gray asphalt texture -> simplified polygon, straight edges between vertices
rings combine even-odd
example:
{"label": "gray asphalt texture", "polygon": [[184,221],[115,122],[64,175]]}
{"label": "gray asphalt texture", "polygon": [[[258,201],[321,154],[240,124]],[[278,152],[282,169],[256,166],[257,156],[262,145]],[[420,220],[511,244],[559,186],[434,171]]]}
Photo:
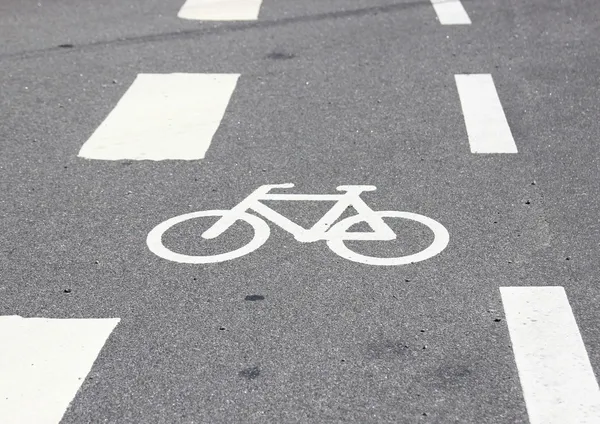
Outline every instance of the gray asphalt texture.
{"label": "gray asphalt texture", "polygon": [[[0,12],[0,315],[59,318],[121,318],[62,421],[71,423],[528,423],[498,287],[564,285],[594,368],[600,371],[600,327],[598,306],[600,119],[600,8],[595,0],[463,0],[473,26],[441,26],[429,1],[365,0],[264,0],[258,22],[203,23],[177,19],[183,0],[4,0]],[[144,238],[157,223],[186,212],[232,207],[260,185],[293,182],[297,193],[332,193],[339,184],[373,184],[379,189],[362,196],[373,209],[417,212],[441,222],[450,232],[450,244],[440,255],[414,265],[375,268],[336,257],[323,242],[303,244],[273,225],[270,239],[261,249],[234,261],[208,265],[183,265],[160,259],[147,249]],[[115,105],[138,73],[238,73],[242,75],[206,158],[200,161],[93,161],[76,157],[79,149]],[[491,73],[519,150],[517,155],[471,155],[454,78],[459,73]],[[402,250],[402,241],[355,244],[361,253],[391,255]],[[191,226],[169,236],[173,248],[196,248],[198,229]],[[320,207],[306,203],[285,211],[301,224],[318,220]],[[243,226],[221,241],[224,250],[250,235]]]}

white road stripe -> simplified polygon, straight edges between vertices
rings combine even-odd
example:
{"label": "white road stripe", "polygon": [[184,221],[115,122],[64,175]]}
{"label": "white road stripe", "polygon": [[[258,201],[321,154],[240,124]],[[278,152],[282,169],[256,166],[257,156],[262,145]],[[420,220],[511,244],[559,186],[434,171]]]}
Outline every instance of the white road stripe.
{"label": "white road stripe", "polygon": [[83,382],[108,337],[120,320],[116,318],[110,319],[64,319],[24,318],[17,316],[0,316],[0,422],[4,424],[20,424],[24,423],[47,424],[54,424],[58,423]]}
{"label": "white road stripe", "polygon": [[568,423],[587,424],[600,423],[600,391],[577,325],[563,287],[502,287],[500,289],[520,379],[531,424],[563,424]]}
{"label": "white road stripe", "polygon": [[507,121],[499,98],[491,74],[464,74],[455,76],[456,82],[472,153],[517,153],[517,148]]}
{"label": "white road stripe", "polygon": [[262,0],[187,0],[178,13],[178,18],[193,20],[220,21],[234,21],[257,20]]}
{"label": "white road stripe", "polygon": [[460,0],[431,0],[432,4],[440,22],[443,25],[468,25],[472,23]]}
{"label": "white road stripe", "polygon": [[80,150],[79,156],[90,159],[113,160],[127,159],[134,160],[195,160],[204,158],[213,137],[219,126],[237,82],[240,74],[176,74],[139,74],[133,83],[115,107]]}

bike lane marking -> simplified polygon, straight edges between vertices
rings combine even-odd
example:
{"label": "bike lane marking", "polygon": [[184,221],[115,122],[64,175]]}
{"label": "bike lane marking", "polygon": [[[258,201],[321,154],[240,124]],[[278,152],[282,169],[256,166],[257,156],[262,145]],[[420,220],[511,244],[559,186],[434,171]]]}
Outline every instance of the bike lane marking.
{"label": "bike lane marking", "polygon": [[492,78],[491,74],[458,74],[455,78],[469,140],[471,153],[517,153],[517,147],[515,143]]}
{"label": "bike lane marking", "polygon": [[563,287],[501,287],[500,290],[520,380],[529,417],[531,424],[562,424],[567,423],[590,424],[600,422],[600,391],[579,330]]}
{"label": "bike lane marking", "polygon": [[[269,238],[270,230],[266,220],[280,227],[294,236],[296,240],[305,243],[325,241],[332,252],[348,260],[368,265],[391,266],[411,264],[431,258],[445,249],[449,241],[449,233],[443,225],[432,219],[415,213],[396,211],[373,211],[359,196],[362,191],[374,191],[376,186],[352,185],[337,186],[337,190],[346,192],[345,194],[325,195],[268,193],[273,188],[292,188],[294,183],[262,185],[230,210],[213,210],[192,212],[171,218],[159,224],[150,231],[146,240],[149,250],[161,258],[175,262],[193,264],[201,264],[216,263],[235,259],[250,253],[262,246]],[[252,226],[255,234],[250,242],[235,250],[215,255],[195,256],[174,252],[163,244],[162,237],[172,227],[188,220],[204,217],[221,217],[200,236],[205,239],[212,239],[217,237],[238,221],[244,221]],[[387,241],[396,239],[395,232],[383,221],[383,217],[390,218],[398,218],[421,223],[432,231],[434,238],[430,246],[419,252],[399,257],[371,257],[354,252],[345,245],[344,241]],[[313,201],[332,201],[336,202],[320,220],[309,229],[305,229],[263,204],[260,200]],[[370,226],[372,231],[366,232],[347,231],[355,224],[365,222]],[[357,215],[348,217],[336,222],[349,205],[357,210]],[[257,216],[248,212],[253,211]]]}
{"label": "bike lane marking", "polygon": [[187,0],[178,13],[179,18],[191,20],[220,21],[234,21],[257,20],[261,5],[262,0]]}
{"label": "bike lane marking", "polygon": [[16,423],[56,424],[60,422],[67,408],[85,379],[104,344],[120,320],[119,318],[99,319],[64,319],[24,318],[17,316],[0,316],[0,416],[0,423]]}
{"label": "bike lane marking", "polygon": [[470,25],[471,21],[460,0],[430,0],[441,24],[444,25]]}
{"label": "bike lane marking", "polygon": [[236,74],[196,74],[174,73],[172,74],[139,74],[115,107],[82,147],[78,156],[89,159],[110,160],[196,160],[204,158],[223,117],[240,75]]}

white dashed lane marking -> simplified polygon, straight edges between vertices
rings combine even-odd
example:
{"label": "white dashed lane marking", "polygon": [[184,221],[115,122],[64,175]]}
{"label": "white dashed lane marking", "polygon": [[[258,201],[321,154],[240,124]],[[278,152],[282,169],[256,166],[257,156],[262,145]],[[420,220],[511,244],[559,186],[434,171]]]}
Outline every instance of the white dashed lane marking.
{"label": "white dashed lane marking", "polygon": [[432,4],[440,22],[443,25],[468,25],[472,23],[460,0],[431,0]]}
{"label": "white dashed lane marking", "polygon": [[518,371],[531,424],[561,424],[570,423],[585,424],[600,423],[600,391],[581,336],[564,289],[560,287],[502,287],[500,289]]}
{"label": "white dashed lane marking", "polygon": [[131,86],[120,100],[116,106],[80,150],[79,156],[90,159],[111,160],[196,160],[204,157],[219,126],[237,82],[240,74],[176,74],[139,74]]}
{"label": "white dashed lane marking", "polygon": [[187,0],[178,13],[178,18],[193,20],[220,21],[234,21],[257,20],[259,13],[262,0]]}
{"label": "white dashed lane marking", "polygon": [[462,74],[455,77],[469,140],[471,153],[517,153],[517,148],[507,121],[499,98],[491,74]]}
{"label": "white dashed lane marking", "polygon": [[75,396],[110,334],[118,323],[120,319],[64,319],[24,318],[17,316],[0,316],[0,423],[7,424],[34,423],[39,424],[55,424],[59,423],[69,404]]}

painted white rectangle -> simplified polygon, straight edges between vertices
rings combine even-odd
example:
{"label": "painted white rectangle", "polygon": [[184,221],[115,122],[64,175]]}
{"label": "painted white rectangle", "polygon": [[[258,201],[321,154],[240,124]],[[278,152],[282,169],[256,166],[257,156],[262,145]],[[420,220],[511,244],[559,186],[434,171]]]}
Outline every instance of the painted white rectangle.
{"label": "painted white rectangle", "polygon": [[64,319],[24,318],[17,316],[0,316],[0,423],[7,424],[33,423],[38,424],[58,424],[85,379],[105,342],[120,319]]}
{"label": "painted white rectangle", "polygon": [[588,424],[600,424],[600,391],[582,339],[563,287],[502,287],[500,289],[518,371],[531,424],[563,424],[567,423]]}
{"label": "painted white rectangle", "polygon": [[257,20],[259,13],[262,0],[187,0],[178,13],[178,18],[193,20],[218,21],[234,21]]}
{"label": "painted white rectangle", "polygon": [[79,151],[79,157],[103,160],[195,160],[204,158],[206,153],[223,117],[240,74],[139,74],[115,107]]}
{"label": "painted white rectangle", "polygon": [[455,76],[471,150],[472,153],[517,153],[517,148],[507,121],[499,98],[491,74],[462,74]]}
{"label": "painted white rectangle", "polygon": [[432,4],[440,22],[443,25],[468,25],[472,23],[460,0],[431,0]]}

